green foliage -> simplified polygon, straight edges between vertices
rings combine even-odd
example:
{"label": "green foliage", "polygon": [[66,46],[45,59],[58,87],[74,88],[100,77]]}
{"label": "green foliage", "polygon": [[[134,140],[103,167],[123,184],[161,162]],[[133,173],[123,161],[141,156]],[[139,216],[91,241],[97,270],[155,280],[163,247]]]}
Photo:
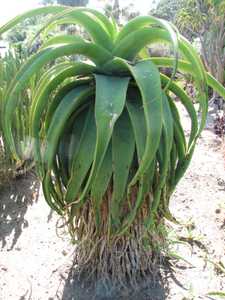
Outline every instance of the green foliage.
{"label": "green foliage", "polygon": [[[17,53],[16,53],[12,51],[8,51],[10,52],[6,53],[5,57],[0,60],[0,67],[1,71],[0,86],[1,90],[0,107],[1,118],[0,120],[1,124],[0,129],[1,130],[0,134],[2,139],[3,139],[3,143],[5,147],[5,158],[10,161],[12,161],[12,157],[10,157],[10,152],[8,151],[8,147],[6,139],[4,135],[3,126],[3,122],[4,106],[7,100],[5,97],[6,91],[13,77],[14,77],[22,63],[22,61]],[[14,125],[13,129],[14,131],[13,135],[19,135],[19,131],[22,129]],[[26,102],[27,101],[27,97],[26,92],[24,93],[22,92],[19,96],[20,98],[25,97],[22,101]],[[17,113],[17,117],[19,117],[18,112]],[[18,143],[17,145],[17,149],[19,147]]]}
{"label": "green foliage", "polygon": [[29,134],[28,125],[29,122],[28,117],[28,111],[30,103],[30,92],[31,84],[28,84],[28,87],[17,95],[18,100],[21,104],[15,110],[15,117],[13,121],[13,128],[12,132],[14,139],[15,145],[20,159],[15,159],[10,150],[10,146],[7,141],[4,130],[3,118],[4,116],[4,108],[7,101],[6,94],[7,88],[23,63],[25,62],[26,56],[21,57],[22,53],[19,54],[18,52],[13,50],[9,50],[4,57],[0,59],[0,129],[0,184],[4,184],[10,181],[11,179],[19,174],[25,173],[28,168],[32,165],[32,157],[31,142],[29,138]]}
{"label": "green foliage", "polygon": [[151,14],[152,14],[157,17],[165,19],[173,22],[175,21],[177,12],[184,6],[185,0],[160,0],[156,7],[156,8],[151,10]]}
{"label": "green foliage", "polygon": [[[208,0],[200,1],[194,0],[186,1],[176,15],[176,22],[182,30],[187,29],[188,31],[188,28],[194,32],[200,32],[204,33],[206,29],[205,27],[213,27],[218,22],[220,17],[224,18],[225,8],[225,1],[214,1]],[[215,21],[214,25],[212,21]]]}
{"label": "green foliage", "polygon": [[209,296],[215,296],[216,298],[219,297],[218,299],[225,299],[225,292],[221,291],[213,291],[215,292],[210,292],[206,295]]}
{"label": "green foliage", "polygon": [[197,0],[179,1],[175,0],[171,1],[165,0],[161,0],[154,12],[154,15],[166,18],[176,24],[183,35],[192,41],[196,41],[200,44],[199,50],[204,63],[207,68],[219,82],[224,83],[225,55],[225,1],[223,0],[216,1],[208,0],[202,0],[204,1]]}
{"label": "green foliage", "polygon": [[182,31],[187,34],[193,38],[199,38],[201,46],[201,51],[204,62],[210,72],[222,83],[224,83],[224,78],[223,74],[225,67],[225,1],[215,1],[207,0],[203,1],[191,0],[186,4],[180,12],[178,12],[176,22]]}
{"label": "green foliage", "polygon": [[19,107],[15,107],[15,117],[13,121],[12,135],[14,140],[18,155],[14,156],[10,149],[10,145],[8,144],[4,129],[4,109],[7,102],[7,90],[11,83],[23,64],[25,63],[28,58],[27,50],[19,51],[13,47],[10,48],[3,58],[0,59],[0,129],[0,134],[2,145],[2,156],[8,165],[14,168],[14,172],[16,176],[16,168],[24,167],[22,168],[29,168],[30,165],[32,165],[32,139],[30,135],[29,126],[29,108],[31,103],[31,99],[33,95],[33,91],[35,88],[36,82],[40,76],[41,72],[37,72],[33,78],[28,79],[26,84],[26,88],[22,90],[16,95],[16,99],[19,103]]}
{"label": "green foliage", "polygon": [[[78,37],[71,38],[59,36],[47,43],[23,65],[10,84],[6,92],[6,101],[3,114],[4,132],[11,151],[15,157],[20,157],[13,134],[15,109],[21,107],[22,101],[18,96],[27,86],[29,81],[45,66],[50,66],[32,90],[32,101],[29,111],[29,123],[30,133],[34,141],[34,156],[38,173],[42,181],[45,198],[49,205],[61,215],[67,215],[71,227],[80,217],[81,211],[87,204],[93,208],[95,217],[95,225],[97,229],[103,222],[102,208],[105,204],[105,193],[111,191],[107,213],[109,235],[123,235],[137,219],[140,209],[146,206],[146,215],[142,217],[146,230],[152,229],[158,223],[158,217],[170,215],[168,209],[169,199],[177,184],[184,174],[190,162],[198,138],[205,124],[207,111],[207,85],[213,86],[225,98],[225,89],[207,73],[194,49],[168,22],[150,16],[136,17],[119,30],[111,20],[95,10],[84,8],[69,9],[49,6],[44,9],[34,10],[11,21],[0,29],[0,35],[25,18],[45,13],[55,14],[42,31],[49,32],[54,24],[79,24],[88,33],[88,38]],[[201,117],[198,122],[197,112],[187,94],[172,80],[177,70],[192,75],[198,95]],[[170,58],[150,58],[142,59],[140,54],[142,49],[159,41],[170,45],[175,55]],[[179,99],[189,115],[191,122],[190,136],[186,137],[174,99],[175,95]],[[57,61],[63,57],[68,57],[72,55],[82,55],[82,61]],[[173,69],[171,79],[159,72],[159,67],[169,67]],[[183,60],[178,60],[178,53]],[[24,116],[22,110],[20,116]]]}

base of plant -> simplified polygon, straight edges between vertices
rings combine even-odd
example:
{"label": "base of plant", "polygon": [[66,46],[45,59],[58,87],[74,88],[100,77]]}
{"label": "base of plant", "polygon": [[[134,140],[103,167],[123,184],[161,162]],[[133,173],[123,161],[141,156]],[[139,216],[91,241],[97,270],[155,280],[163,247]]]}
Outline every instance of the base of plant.
{"label": "base of plant", "polygon": [[34,168],[34,164],[31,160],[27,160],[19,162],[12,161],[12,160],[6,153],[6,151],[0,141],[0,185],[5,185],[9,184],[12,180],[18,177],[26,175],[28,172]]}
{"label": "base of plant", "polygon": [[76,275],[85,283],[94,283],[105,288],[105,291],[114,290],[138,290],[143,282],[151,284],[159,281],[160,276],[160,271],[167,248],[167,244],[165,234],[165,228],[162,220],[157,220],[157,225],[154,230],[147,231],[143,224],[143,220],[147,213],[145,206],[141,209],[135,221],[126,233],[120,236],[109,235],[109,220],[107,212],[103,207],[101,223],[99,230],[96,229],[94,213],[91,205],[86,204],[79,213],[79,217],[75,218],[73,226],[73,237],[78,241],[76,246],[75,257]]}

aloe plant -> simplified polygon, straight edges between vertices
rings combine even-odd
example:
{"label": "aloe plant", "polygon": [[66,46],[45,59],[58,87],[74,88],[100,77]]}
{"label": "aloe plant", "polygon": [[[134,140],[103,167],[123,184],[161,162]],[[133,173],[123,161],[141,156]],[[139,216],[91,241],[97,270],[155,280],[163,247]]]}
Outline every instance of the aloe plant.
{"label": "aloe plant", "polygon": [[30,102],[30,91],[34,82],[29,82],[27,88],[17,94],[19,104],[15,109],[15,117],[13,121],[13,126],[12,133],[14,138],[15,146],[17,150],[18,155],[20,159],[15,161],[13,156],[10,151],[10,147],[7,142],[7,139],[4,133],[3,127],[4,127],[3,121],[4,111],[4,107],[6,103],[7,99],[6,95],[7,93],[7,89],[12,80],[18,71],[20,67],[26,60],[26,55],[21,56],[17,52],[12,49],[9,49],[5,56],[0,59],[0,133],[3,155],[2,159],[3,159],[5,164],[9,167],[14,169],[15,174],[16,176],[16,169],[21,167],[22,165],[28,167],[29,163],[27,163],[31,158],[31,154],[29,148],[29,138],[28,123],[29,119],[28,117],[28,113]]}
{"label": "aloe plant", "polygon": [[[166,21],[149,16],[137,16],[120,29],[113,21],[97,11],[87,8],[69,8],[58,6],[51,6],[30,11],[12,20],[0,29],[0,35],[28,17],[51,13],[52,17],[39,33],[47,34],[53,27],[64,24],[79,24],[87,33],[87,40],[81,36],[59,35],[46,40],[39,51],[30,58],[19,71],[8,88],[7,99],[4,109],[4,132],[14,157],[19,157],[12,133],[16,108],[20,103],[17,96],[27,85],[27,81],[46,65],[50,67],[41,78],[35,88],[29,112],[29,122],[30,134],[34,142],[34,155],[37,171],[41,179],[45,198],[50,207],[64,217],[77,246],[78,266],[99,278],[103,277],[123,281],[128,277],[133,283],[138,278],[151,272],[155,255],[164,238],[162,227],[164,217],[173,220],[169,210],[169,200],[177,184],[184,174],[191,160],[197,140],[206,122],[208,97],[207,90],[209,85],[225,98],[225,90],[206,70],[192,45],[178,33],[177,29]],[[197,111],[190,98],[173,80],[177,71],[192,75],[197,92],[201,116],[198,121]],[[171,47],[173,54],[169,57],[146,57],[145,47],[160,42],[166,43]],[[190,117],[191,127],[189,137],[185,135],[175,97],[180,101]],[[168,67],[173,69],[171,79],[160,72],[160,67]],[[60,57],[68,57],[76,55],[80,61],[69,60],[58,62]]]}

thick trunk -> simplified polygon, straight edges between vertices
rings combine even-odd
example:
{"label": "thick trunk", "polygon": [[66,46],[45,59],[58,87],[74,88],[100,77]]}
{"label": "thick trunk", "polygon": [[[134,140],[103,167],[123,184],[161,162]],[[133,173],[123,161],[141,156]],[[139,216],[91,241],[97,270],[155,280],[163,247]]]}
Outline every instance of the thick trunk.
{"label": "thick trunk", "polygon": [[[216,41],[215,42],[215,50],[214,54],[215,64],[215,73],[213,74],[216,79],[223,85],[225,84],[224,76],[225,64],[225,60],[223,52],[223,46],[225,42],[225,30],[221,27],[219,32],[218,32]],[[223,109],[224,105],[224,100],[220,98],[216,92],[213,92],[213,99],[216,99],[216,101],[214,101],[216,108],[217,109]]]}
{"label": "thick trunk", "polygon": [[[199,37],[201,44],[201,51],[205,66],[212,75],[223,85],[225,84],[224,72],[225,68],[225,58],[224,54],[225,36],[225,27],[224,20],[221,20],[217,25],[217,29],[210,33],[206,32],[201,36]],[[221,100],[217,93],[213,90],[213,94],[210,100],[210,103],[213,104],[215,111],[221,107]]]}
{"label": "thick trunk", "polygon": [[225,22],[223,19],[220,23],[216,37],[215,44],[215,59],[217,67],[216,68],[216,78],[220,83],[224,84],[224,78],[225,60],[224,50],[225,42]]}
{"label": "thick trunk", "polygon": [[203,60],[209,71],[220,83],[224,84],[224,76],[225,62],[224,49],[225,39],[225,35],[224,20],[220,25],[218,29],[218,32],[214,33],[213,38],[210,42],[208,46],[206,42],[206,37],[200,37]]}

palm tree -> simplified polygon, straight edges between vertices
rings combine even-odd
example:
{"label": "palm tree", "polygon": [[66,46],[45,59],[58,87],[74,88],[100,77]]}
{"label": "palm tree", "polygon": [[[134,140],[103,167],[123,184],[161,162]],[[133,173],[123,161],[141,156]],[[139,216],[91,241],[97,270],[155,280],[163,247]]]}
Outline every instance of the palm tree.
{"label": "palm tree", "polygon": [[[35,88],[30,111],[30,131],[34,141],[34,154],[37,170],[41,180],[45,198],[50,207],[59,213],[65,220],[73,239],[77,244],[76,252],[79,269],[95,278],[113,281],[122,284],[128,279],[132,283],[152,272],[161,252],[165,248],[164,217],[174,221],[169,211],[169,199],[177,184],[184,174],[191,160],[197,140],[205,124],[207,111],[207,86],[210,85],[225,98],[225,90],[213,77],[206,72],[192,45],[178,33],[176,29],[167,22],[150,16],[139,16],[130,21],[122,28],[118,28],[113,21],[96,11],[88,8],[69,9],[51,6],[31,11],[11,21],[0,29],[0,35],[25,18],[44,13],[55,14],[43,29],[46,33],[55,25],[80,23],[89,35],[89,41],[77,36],[59,35],[47,40],[40,50],[27,61],[13,80],[8,88],[4,113],[4,132],[13,154],[18,157],[12,132],[15,107],[19,105],[17,96],[26,86],[28,81],[43,67],[54,61],[54,65],[46,71]],[[176,70],[192,75],[198,94],[198,99],[202,118],[198,121],[196,109],[188,95],[173,80]],[[143,58],[145,46],[160,41],[169,44],[173,49],[174,55],[166,57]],[[178,99],[187,111],[191,121],[190,136],[186,138],[174,97]],[[171,79],[159,72],[159,67],[168,67],[173,69]],[[82,55],[83,61],[69,61],[70,55]],[[67,57],[65,61],[57,59]],[[182,59],[178,59],[178,53]]]}

